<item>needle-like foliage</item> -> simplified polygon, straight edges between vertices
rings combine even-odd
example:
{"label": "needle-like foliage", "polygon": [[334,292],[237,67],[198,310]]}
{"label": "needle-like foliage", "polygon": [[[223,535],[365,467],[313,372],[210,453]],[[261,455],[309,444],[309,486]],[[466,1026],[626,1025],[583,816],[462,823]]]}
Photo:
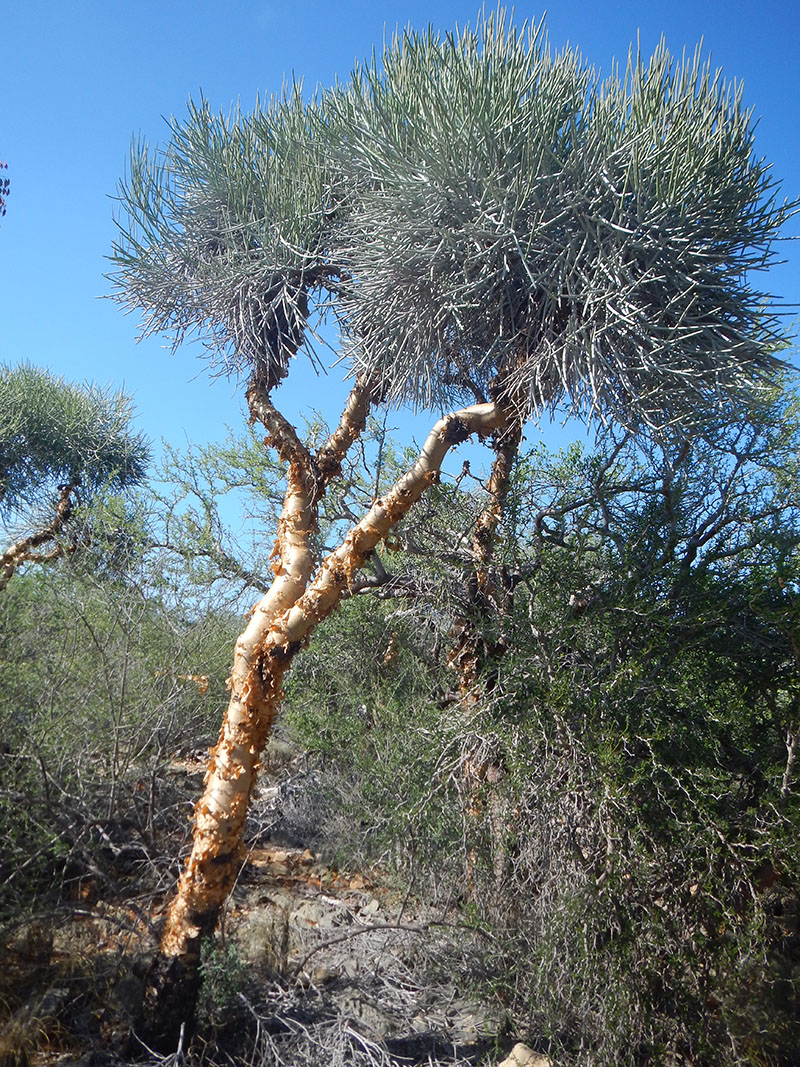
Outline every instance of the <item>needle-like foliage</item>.
{"label": "needle-like foliage", "polygon": [[144,311],[144,331],[171,330],[177,343],[189,332],[202,331],[223,369],[253,369],[269,388],[280,380],[307,333],[310,299],[333,303],[354,369],[377,376],[386,399],[420,405],[455,405],[468,398],[502,395],[526,414],[566,403],[588,415],[635,425],[687,421],[773,369],[786,333],[755,279],[774,262],[774,239],[798,204],[780,201],[768,164],[755,155],[753,121],[740,95],[696,53],[675,62],[662,42],[649,62],[632,52],[626,71],[601,80],[574,50],[552,53],[541,24],[518,32],[500,10],[471,28],[444,36],[406,31],[334,89],[306,103],[298,87],[248,116],[212,117],[205,105],[191,106],[184,122],[172,121],[170,143],[156,152],[139,143],[120,195],[125,221],[115,253],[120,300]]}
{"label": "needle-like foliage", "polygon": [[190,104],[186,120],[171,120],[168,147],[154,150],[141,140],[133,144],[129,173],[118,194],[124,209],[119,221],[120,237],[114,251],[120,300],[128,307],[144,310],[143,333],[171,332],[176,346],[188,335],[199,334],[206,342],[214,364],[227,371],[256,369],[270,388],[284,378],[288,362],[303,342],[307,326],[309,292],[334,277],[324,256],[332,214],[329,168],[310,132],[308,110],[298,86],[246,116],[237,110],[230,115],[212,115],[206,103]]}
{"label": "needle-like foliage", "polygon": [[675,64],[662,42],[649,64],[632,53],[624,78],[617,71],[601,82],[574,51],[551,54],[541,25],[519,34],[499,16],[486,19],[479,29],[441,37],[405,32],[380,57],[357,69],[350,86],[331,103],[340,127],[342,167],[358,181],[362,193],[346,239],[345,259],[351,278],[344,310],[359,366],[379,369],[393,399],[449,406],[506,380],[512,395],[540,410],[566,399],[589,414],[654,424],[691,416],[721,394],[751,381],[775,363],[771,354],[782,339],[780,325],[751,279],[773,262],[773,240],[795,205],[779,204],[767,163],[754,157],[752,116],[742,105],[740,89],[731,88],[696,54]]}
{"label": "needle-like foliage", "polygon": [[135,484],[143,479],[149,457],[149,449],[143,436],[132,432],[130,426],[132,412],[129,398],[120,392],[112,392],[91,386],[75,386],[39,368],[23,364],[16,367],[0,366],[0,520],[21,508],[42,503],[42,498],[58,481],[79,488],[85,496],[104,488],[116,490]]}

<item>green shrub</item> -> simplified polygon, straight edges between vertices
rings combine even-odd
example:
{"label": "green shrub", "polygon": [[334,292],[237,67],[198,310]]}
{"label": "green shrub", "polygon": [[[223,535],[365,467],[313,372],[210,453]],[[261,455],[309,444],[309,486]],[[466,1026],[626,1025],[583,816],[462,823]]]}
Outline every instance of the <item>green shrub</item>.
{"label": "green shrub", "polygon": [[197,1007],[197,1017],[202,1024],[214,1027],[224,1026],[229,1020],[232,1009],[238,1007],[237,996],[244,988],[246,977],[246,967],[235,945],[219,941],[207,941],[202,945],[200,971],[201,978]]}
{"label": "green shrub", "polygon": [[216,736],[235,629],[230,617],[216,613],[187,620],[130,575],[124,579],[97,575],[88,568],[63,567],[23,574],[10,584],[0,602],[0,826],[4,843],[0,864],[0,915],[13,916],[20,908],[73,891],[87,874],[126,883],[133,869],[149,881],[174,862],[172,848],[180,849],[186,836],[189,795],[180,793],[178,776],[166,771],[171,759],[207,748]]}

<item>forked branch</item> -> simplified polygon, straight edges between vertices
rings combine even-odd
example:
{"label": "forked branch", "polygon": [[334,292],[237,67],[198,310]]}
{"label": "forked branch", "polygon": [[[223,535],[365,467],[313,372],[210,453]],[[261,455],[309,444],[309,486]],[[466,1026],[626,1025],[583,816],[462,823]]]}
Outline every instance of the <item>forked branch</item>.
{"label": "forked branch", "polygon": [[[60,487],[59,497],[55,505],[55,516],[50,522],[39,530],[11,545],[0,556],[0,593],[4,590],[19,567],[27,562],[39,562],[53,560],[62,557],[70,548],[57,540],[72,517],[74,510],[73,496],[78,484],[74,482]],[[36,551],[40,546],[53,542],[52,546],[45,554]]]}

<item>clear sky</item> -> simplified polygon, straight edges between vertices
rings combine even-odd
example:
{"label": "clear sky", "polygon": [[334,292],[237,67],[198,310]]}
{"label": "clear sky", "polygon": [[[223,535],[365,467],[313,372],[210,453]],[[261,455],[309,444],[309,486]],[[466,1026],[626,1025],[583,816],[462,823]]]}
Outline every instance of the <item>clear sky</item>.
{"label": "clear sky", "polygon": [[[20,0],[5,4],[0,22],[0,153],[12,183],[6,218],[0,219],[0,362],[33,361],[69,378],[121,385],[134,396],[140,430],[176,444],[224,438],[226,425],[241,426],[241,386],[224,380],[210,381],[191,347],[173,357],[158,338],[136,344],[136,321],[102,296],[110,291],[104,275],[114,233],[111,201],[135,132],[155,141],[165,136],[164,116],[183,116],[187,97],[204,95],[216,111],[238,100],[246,110],[257,98],[278,91],[285,76],[300,76],[308,87],[347,77],[354,61],[367,56],[399,24],[422,28],[431,22],[442,31],[475,19],[479,4],[470,0],[395,0],[391,2],[256,0]],[[800,4],[795,0],[762,0],[761,5],[729,0],[552,0],[545,17],[552,45],[576,44],[589,62],[607,72],[614,57],[623,62],[639,31],[643,54],[650,55],[662,33],[674,55],[704,39],[704,49],[729,79],[743,80],[745,101],[761,117],[757,130],[757,152],[772,161],[787,198],[800,196]],[[344,392],[336,369],[322,384],[306,371],[275,395],[291,412],[314,406],[332,415],[331,401]],[[800,303],[800,242],[786,242],[781,251],[788,264],[774,272],[770,287],[785,301]],[[515,22],[540,18],[542,7],[523,1],[515,4]],[[545,430],[545,441],[563,441],[563,431]],[[431,420],[426,416],[413,423],[418,437]],[[800,235],[800,218],[790,231]]]}

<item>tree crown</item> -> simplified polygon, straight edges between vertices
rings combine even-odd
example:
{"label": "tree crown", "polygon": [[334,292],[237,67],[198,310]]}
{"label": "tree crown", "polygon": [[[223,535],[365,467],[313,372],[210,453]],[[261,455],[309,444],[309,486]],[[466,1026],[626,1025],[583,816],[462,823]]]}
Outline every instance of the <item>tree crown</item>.
{"label": "tree crown", "polygon": [[333,304],[352,367],[377,379],[387,400],[446,406],[470,397],[499,396],[525,413],[567,403],[591,416],[653,425],[686,420],[773,370],[786,332],[753,278],[774,262],[774,238],[798,205],[779,201],[768,164],[754,155],[754,126],[740,95],[696,53],[675,63],[662,41],[649,63],[632,51],[624,76],[616,69],[602,81],[576,51],[551,52],[542,24],[518,32],[501,11],[472,28],[445,35],[407,31],[354,71],[349,81],[306,102],[297,86],[248,115],[211,116],[206,106],[191,106],[184,122],[172,121],[170,142],[161,150],[135,144],[129,178],[119,190],[125,221],[114,255],[119,298],[144,312],[144,330],[173,330],[177,342],[189,331],[202,330],[224,368],[252,369],[272,388],[308,333],[310,303]]}
{"label": "tree crown", "polygon": [[149,449],[143,436],[132,432],[130,425],[132,414],[130,399],[124,394],[89,386],[74,385],[46,371],[26,363],[15,367],[0,365],[0,516],[37,502],[44,486],[57,482],[79,486],[83,492],[92,493],[104,487],[115,490],[137,483],[144,475],[149,457]]}

